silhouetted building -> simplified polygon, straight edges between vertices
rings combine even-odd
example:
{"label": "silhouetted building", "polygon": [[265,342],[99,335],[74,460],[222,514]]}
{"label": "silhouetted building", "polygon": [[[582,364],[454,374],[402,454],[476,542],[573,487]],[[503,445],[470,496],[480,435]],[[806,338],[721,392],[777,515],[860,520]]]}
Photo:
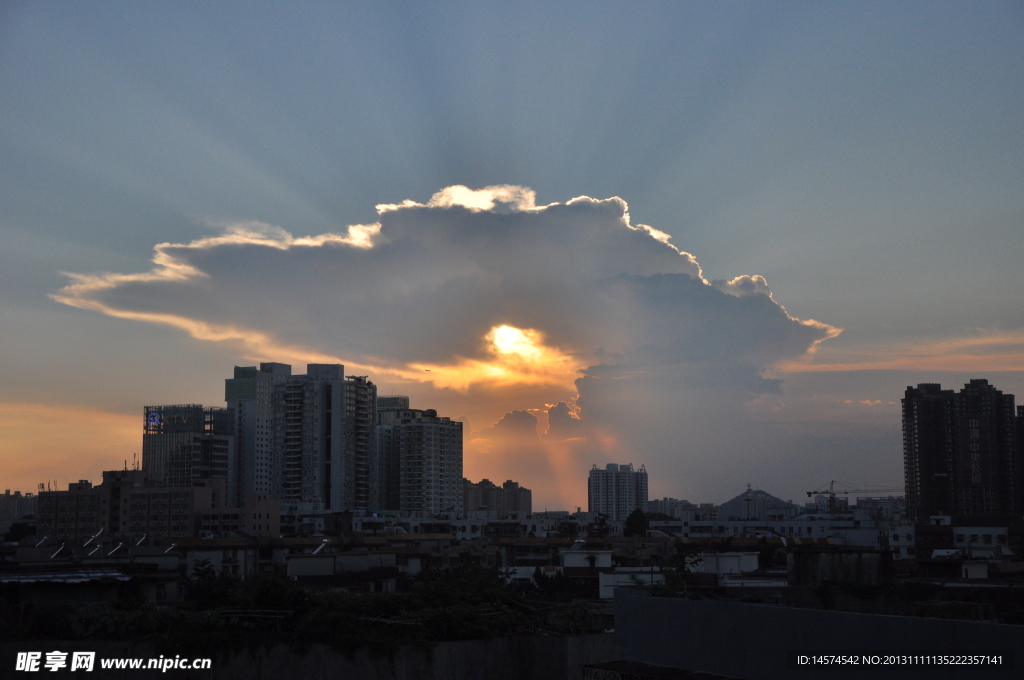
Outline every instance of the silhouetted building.
{"label": "silhouetted building", "polygon": [[625,520],[634,509],[646,510],[648,498],[648,476],[644,465],[635,471],[632,464],[613,464],[609,463],[604,470],[598,469],[595,463],[589,474],[588,485],[588,511],[602,514],[613,520]]}
{"label": "silhouetted building", "polygon": [[286,364],[266,362],[256,367],[234,367],[233,378],[225,379],[225,399],[229,408],[235,412],[236,424],[235,432],[238,461],[234,484],[239,497],[249,493],[273,494],[274,488],[273,402],[273,387],[288,380],[291,376],[291,366]]}
{"label": "silhouetted building", "polygon": [[278,538],[281,533],[281,515],[282,509],[280,501],[270,499],[264,494],[246,494],[239,507],[226,507],[202,512],[200,522],[200,537],[241,535],[245,536],[267,538]]}
{"label": "silhouetted building", "polygon": [[31,493],[22,494],[20,491],[14,491],[6,490],[4,494],[0,496],[0,522],[5,521],[12,521],[19,520],[28,516],[35,516],[37,505],[37,496]]}
{"label": "silhouetted building", "polygon": [[216,534],[233,532],[251,536],[276,537],[280,534],[280,503],[259,494],[248,494],[242,500],[241,507],[226,503],[226,482],[222,479],[196,480],[191,487],[173,487],[149,478],[145,470],[103,471],[103,482],[95,487],[87,479],[70,484],[67,491],[44,491],[39,494],[37,528],[38,535],[59,539],[81,540],[99,533],[156,539],[197,537],[202,530]]}
{"label": "silhouetted building", "polygon": [[464,511],[480,510],[497,512],[499,517],[504,516],[511,512],[532,513],[532,491],[509,479],[500,487],[486,478],[475,484],[464,478]]}
{"label": "silhouetted building", "polygon": [[144,410],[144,429],[142,451],[142,466],[150,480],[175,487],[189,487],[197,480],[221,479],[225,482],[228,495],[227,502],[234,503],[237,499],[235,483],[237,456],[234,433],[235,428],[234,413],[231,409],[208,407],[196,404],[184,405],[147,406]]}
{"label": "silhouetted building", "polygon": [[681,518],[684,510],[694,508],[693,504],[686,500],[665,497],[661,499],[648,500],[647,508],[647,512],[652,513],[661,513],[674,518]]}
{"label": "silhouetted building", "polygon": [[446,512],[460,516],[463,511],[463,431],[461,422],[438,416],[434,409],[381,408],[377,414],[377,440],[382,509],[406,511],[415,516],[431,517]]}
{"label": "silhouetted building", "polygon": [[376,386],[362,376],[344,376],[344,366],[339,364],[308,364],[306,375],[291,375],[291,365],[263,362],[259,367],[235,367],[235,378],[226,380],[226,399],[237,413],[239,448],[241,452],[239,481],[240,495],[255,492],[288,503],[322,503],[326,510],[336,511],[375,508],[378,504],[377,443],[374,434],[376,415]]}
{"label": "silhouetted building", "polygon": [[78,540],[92,536],[101,530],[109,534],[172,538],[191,537],[197,532],[200,512],[224,505],[225,480],[207,480],[202,487],[170,487],[149,478],[145,470],[103,471],[103,482],[95,487],[87,480],[71,483],[67,491],[47,491],[39,493],[37,524],[37,533],[55,538]]}
{"label": "silhouetted building", "polygon": [[902,404],[903,438],[907,512],[916,523],[927,523],[929,517],[946,514],[961,518],[998,518],[1002,521],[1018,520],[1024,505],[1021,454],[1018,438],[1020,423],[1015,415],[1013,395],[1005,395],[982,379],[970,380],[959,393],[942,389],[939,384],[923,384],[907,388]]}

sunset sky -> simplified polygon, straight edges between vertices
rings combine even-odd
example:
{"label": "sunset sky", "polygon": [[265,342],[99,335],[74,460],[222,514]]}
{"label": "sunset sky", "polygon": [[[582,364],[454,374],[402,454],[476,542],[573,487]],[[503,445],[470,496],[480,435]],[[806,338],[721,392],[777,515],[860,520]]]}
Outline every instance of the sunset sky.
{"label": "sunset sky", "polygon": [[143,405],[185,403],[220,406],[233,365],[345,363],[348,375],[368,375],[382,394],[409,394],[414,405],[467,421],[465,472],[470,479],[515,480],[534,490],[534,509],[586,508],[586,470],[611,462],[647,465],[652,495],[721,503],[751,485],[799,502],[830,479],[872,487],[903,487],[899,400],[907,385],[934,381],[953,388],[979,376],[1024,399],[1024,8],[1014,2],[684,3],[195,3],[41,2],[0,3],[0,487],[33,492],[39,482],[95,479],[141,450]]}

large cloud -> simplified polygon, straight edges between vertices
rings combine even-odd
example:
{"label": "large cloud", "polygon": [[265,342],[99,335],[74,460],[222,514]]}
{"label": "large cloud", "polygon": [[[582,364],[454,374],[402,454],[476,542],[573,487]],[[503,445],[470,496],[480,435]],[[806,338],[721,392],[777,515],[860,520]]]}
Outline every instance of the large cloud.
{"label": "large cloud", "polygon": [[[778,390],[776,383],[761,376],[774,363],[800,358],[838,330],[821,323],[796,319],[772,299],[766,280],[757,275],[708,282],[695,258],[671,245],[669,234],[641,225],[632,225],[624,200],[582,198],[536,207],[532,190],[517,187],[491,187],[478,191],[449,186],[425,204],[411,202],[378,206],[379,223],[350,227],[346,233],[297,238],[280,228],[255,222],[222,225],[223,234],[186,244],[158,244],[152,271],[134,274],[74,275],[74,282],[54,295],[60,302],[113,315],[176,326],[201,339],[238,343],[243,354],[254,360],[324,361],[332,357],[425,396],[425,384],[442,390],[431,395],[478,422],[493,422],[504,412],[567,401],[551,410],[542,441],[571,441],[591,452],[629,436],[634,426],[621,421],[644,411],[646,394],[683,403],[712,386],[717,393],[743,397]],[[513,458],[523,435],[509,436],[510,419],[477,438]],[[672,441],[675,423],[647,424],[646,444]]]}

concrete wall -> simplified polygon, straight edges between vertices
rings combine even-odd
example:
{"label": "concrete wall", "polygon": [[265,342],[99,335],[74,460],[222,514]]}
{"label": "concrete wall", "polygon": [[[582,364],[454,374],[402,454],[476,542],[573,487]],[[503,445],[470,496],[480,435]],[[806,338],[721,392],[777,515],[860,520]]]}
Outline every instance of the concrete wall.
{"label": "concrete wall", "polygon": [[634,568],[620,568],[612,573],[599,573],[599,597],[604,600],[611,600],[614,596],[614,591],[621,587],[631,587],[639,585],[665,584],[665,574],[659,571],[654,572],[642,567]]}
{"label": "concrete wall", "polygon": [[759,565],[759,552],[718,552],[709,551],[700,553],[700,561],[693,565],[694,573],[737,574],[751,572],[757,570]]}
{"label": "concrete wall", "polygon": [[[351,658],[322,645],[314,645],[306,653],[299,655],[286,646],[226,653],[214,659],[212,671],[169,671],[163,674],[159,670],[103,671],[99,669],[99,658],[123,657],[142,658],[159,657],[150,646],[112,642],[26,641],[0,643],[0,677],[40,675],[56,678],[80,677],[95,680],[129,677],[133,680],[170,680],[176,678],[227,680],[277,680],[283,678],[300,678],[304,680],[324,680],[342,678],[346,680],[517,680],[582,680],[582,664],[624,659],[624,650],[615,646],[610,634],[554,637],[520,636],[440,643],[431,650],[406,647],[389,656],[375,656],[361,649]],[[96,670],[91,673],[61,671],[24,674],[13,672],[18,651],[41,651],[45,653],[53,651],[97,651]]]}
{"label": "concrete wall", "polygon": [[288,577],[297,576],[333,576],[335,572],[335,554],[314,554],[290,555],[286,557],[287,572]]}
{"label": "concrete wall", "polygon": [[[720,601],[654,597],[640,591],[618,589],[615,598],[615,643],[626,648],[627,660],[756,680],[808,678],[926,678],[933,680],[952,678],[976,678],[995,679],[1024,677],[1024,627],[951,620],[850,613]],[[1008,650],[1016,667],[993,668],[951,667],[846,667],[788,668],[787,652],[819,652],[880,653],[884,652],[981,653],[985,650]]]}
{"label": "concrete wall", "polygon": [[787,555],[787,569],[789,576],[789,584],[795,586],[815,586],[825,581],[853,581],[861,583],[877,583],[892,579],[892,571],[891,560],[886,552],[868,550],[797,550],[790,551]]}

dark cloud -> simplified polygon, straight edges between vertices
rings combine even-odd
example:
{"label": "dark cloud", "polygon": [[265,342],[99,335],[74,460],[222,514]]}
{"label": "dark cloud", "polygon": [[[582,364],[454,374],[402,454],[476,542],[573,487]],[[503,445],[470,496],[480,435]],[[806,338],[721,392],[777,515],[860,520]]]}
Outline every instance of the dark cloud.
{"label": "dark cloud", "polygon": [[477,436],[486,439],[517,443],[538,443],[537,418],[532,413],[522,410],[515,410],[504,414],[494,425],[479,432]]}
{"label": "dark cloud", "polygon": [[572,410],[566,402],[560,402],[547,410],[548,420],[548,428],[546,435],[549,439],[558,440],[563,440],[581,437],[586,433],[583,423]]}

